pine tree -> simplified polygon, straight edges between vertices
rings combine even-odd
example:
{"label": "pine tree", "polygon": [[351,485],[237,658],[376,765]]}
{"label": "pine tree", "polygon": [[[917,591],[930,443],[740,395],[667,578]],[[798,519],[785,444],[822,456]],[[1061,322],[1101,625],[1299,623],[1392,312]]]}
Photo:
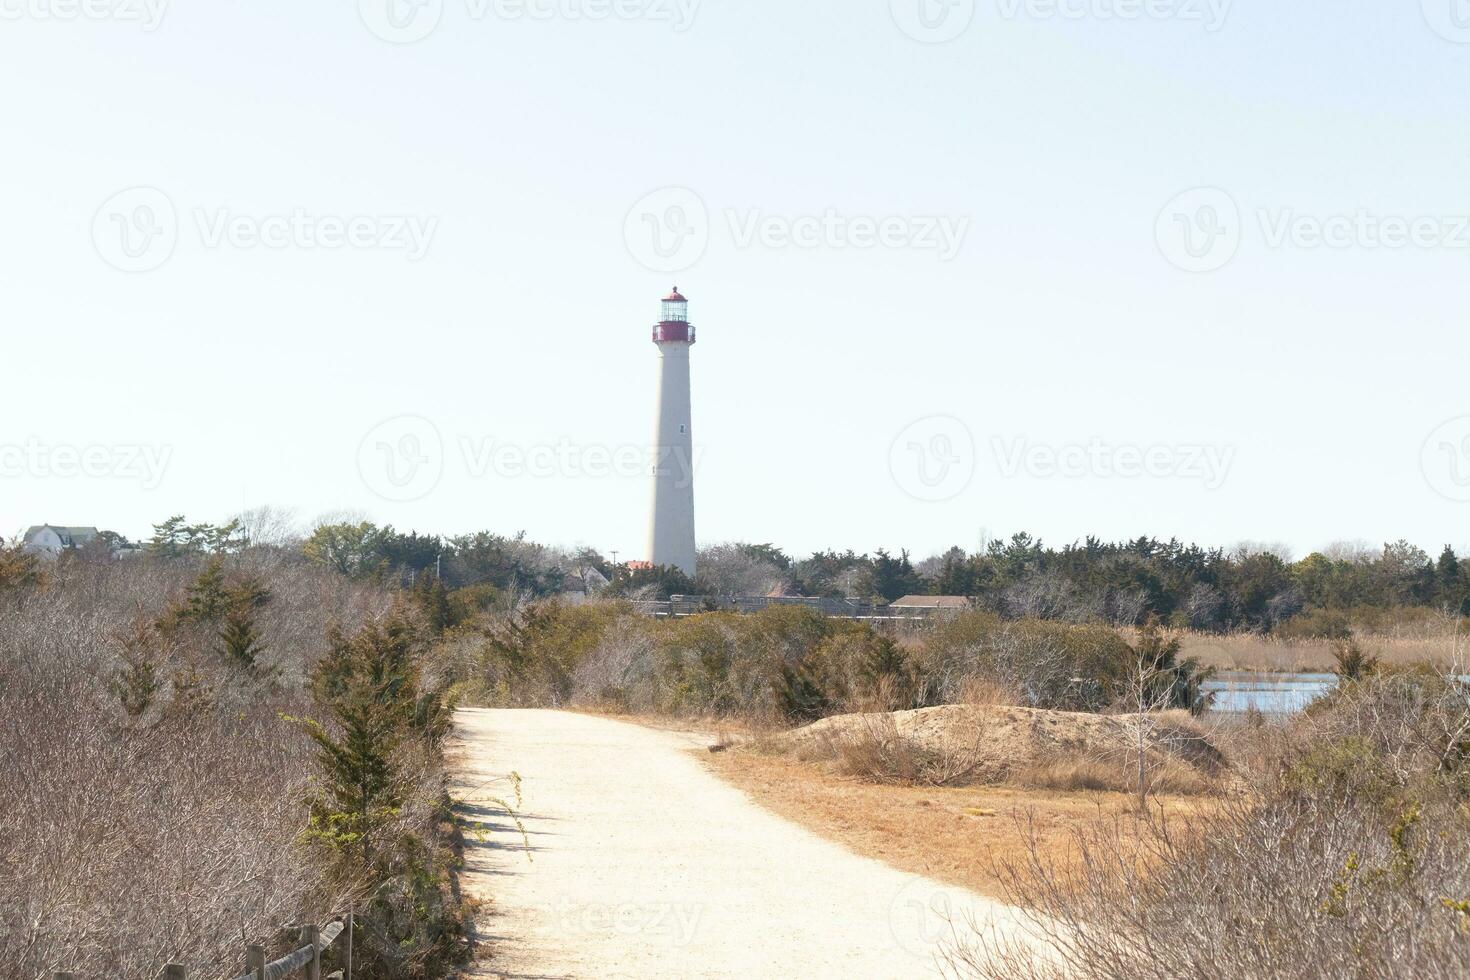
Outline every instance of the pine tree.
{"label": "pine tree", "polygon": [[396,815],[402,803],[401,776],[393,762],[394,753],[411,731],[421,708],[410,626],[396,615],[385,625],[371,624],[349,639],[337,630],[330,638],[332,648],[319,664],[312,678],[313,697],[333,722],[332,730],[319,721],[306,721],[306,731],[318,746],[324,792],[312,803],[311,834],[331,847],[357,856],[367,866],[376,859],[383,829]]}
{"label": "pine tree", "polygon": [[147,712],[162,686],[157,674],[155,641],[156,635],[151,624],[138,625],[132,632],[119,638],[121,666],[109,686],[130,718],[137,719]]}
{"label": "pine tree", "polygon": [[431,572],[425,571],[419,575],[413,594],[414,602],[422,612],[432,636],[440,636],[452,625],[453,615],[447,592],[442,580]]}
{"label": "pine tree", "polygon": [[11,588],[27,587],[44,584],[46,577],[34,555],[26,553],[19,547],[10,547],[0,540],[0,591]]}
{"label": "pine tree", "polygon": [[249,606],[240,603],[226,612],[224,625],[218,635],[222,645],[220,652],[227,660],[248,671],[256,670],[259,658],[266,650],[261,644]]}
{"label": "pine tree", "polygon": [[183,606],[178,613],[178,618],[204,623],[214,623],[219,621],[231,607],[232,600],[226,585],[222,558],[215,557],[208,562],[194,583],[187,587],[187,597]]}

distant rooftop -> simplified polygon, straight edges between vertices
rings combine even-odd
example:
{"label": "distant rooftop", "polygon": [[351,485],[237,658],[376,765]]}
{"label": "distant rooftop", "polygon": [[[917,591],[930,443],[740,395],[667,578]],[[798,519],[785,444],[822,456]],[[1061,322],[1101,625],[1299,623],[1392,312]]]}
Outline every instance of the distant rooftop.
{"label": "distant rooftop", "polygon": [[959,596],[944,596],[910,595],[890,603],[890,607],[895,608],[963,609],[969,608],[973,604],[971,598]]}

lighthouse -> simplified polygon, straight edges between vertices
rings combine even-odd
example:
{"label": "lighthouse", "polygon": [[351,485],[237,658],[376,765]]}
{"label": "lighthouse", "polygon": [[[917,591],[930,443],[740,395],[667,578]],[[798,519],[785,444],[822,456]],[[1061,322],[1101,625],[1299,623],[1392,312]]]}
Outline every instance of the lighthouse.
{"label": "lighthouse", "polygon": [[653,340],[659,352],[659,385],[654,472],[654,487],[649,546],[650,559],[654,565],[676,567],[692,579],[696,573],[693,476],[694,466],[691,408],[690,352],[697,335],[688,320],[688,301],[676,288],[662,301],[660,322],[653,328]]}

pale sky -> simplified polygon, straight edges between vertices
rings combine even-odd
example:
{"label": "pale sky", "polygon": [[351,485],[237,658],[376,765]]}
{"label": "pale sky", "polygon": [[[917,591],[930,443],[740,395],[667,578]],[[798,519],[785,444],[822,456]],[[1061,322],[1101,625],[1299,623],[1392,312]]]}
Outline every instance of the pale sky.
{"label": "pale sky", "polygon": [[1337,538],[1470,544],[1470,347],[1464,295],[1470,264],[1469,6],[1461,0],[1148,0],[802,0],[458,0],[386,1],[0,0],[0,214],[0,283],[8,372],[0,437],[0,532],[40,523],[96,525],[136,536],[173,512],[208,521],[268,503],[315,515],[348,510],[405,529],[449,533],[485,528],[642,557],[650,489],[641,452],[653,436],[657,300],[676,282],[692,301],[699,538],[773,541],[793,551],[908,547],[919,555],[1025,529],[1058,544],[1085,536],[1287,541],[1300,555]]}

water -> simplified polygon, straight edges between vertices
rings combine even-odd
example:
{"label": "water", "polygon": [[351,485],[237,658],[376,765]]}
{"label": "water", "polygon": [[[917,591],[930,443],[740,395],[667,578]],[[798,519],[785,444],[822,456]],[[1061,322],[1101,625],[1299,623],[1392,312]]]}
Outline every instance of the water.
{"label": "water", "polygon": [[1203,685],[1205,691],[1215,694],[1214,710],[1225,713],[1244,713],[1252,707],[1265,714],[1295,714],[1301,712],[1314,700],[1334,688],[1338,681],[1336,675],[1329,673],[1259,673],[1239,671],[1221,671]]}
{"label": "water", "polygon": [[[1335,688],[1338,682],[1337,675],[1330,673],[1269,673],[1241,671],[1221,671],[1202,686],[1204,690],[1214,694],[1213,710],[1224,713],[1243,713],[1253,707],[1265,714],[1289,715],[1302,712],[1311,702]],[[1470,686],[1470,674],[1460,677],[1461,683]]]}

